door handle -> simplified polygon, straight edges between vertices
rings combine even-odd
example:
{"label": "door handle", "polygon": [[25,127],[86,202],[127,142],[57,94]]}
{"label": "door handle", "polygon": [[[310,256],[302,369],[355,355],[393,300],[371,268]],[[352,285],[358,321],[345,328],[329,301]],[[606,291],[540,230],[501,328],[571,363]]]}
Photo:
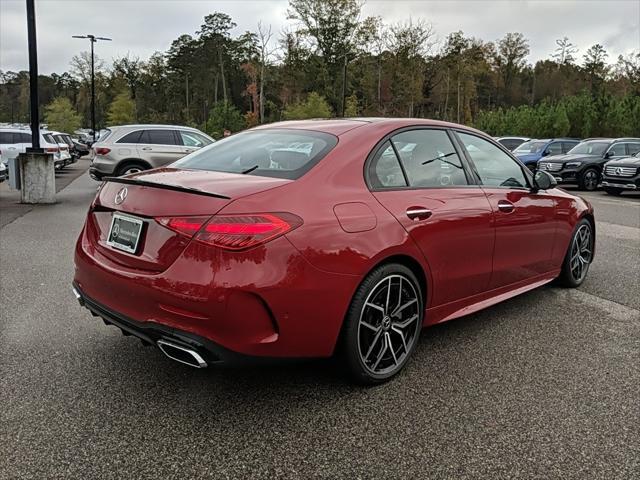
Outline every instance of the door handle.
{"label": "door handle", "polygon": [[142,147],[141,150],[145,151],[149,151],[153,149],[150,147]]}
{"label": "door handle", "polygon": [[426,208],[422,207],[409,207],[406,211],[407,217],[413,220],[426,220],[432,215],[432,211]]}
{"label": "door handle", "polygon": [[510,213],[514,211],[515,210],[515,206],[510,202],[506,200],[500,200],[498,203],[498,210],[505,213]]}

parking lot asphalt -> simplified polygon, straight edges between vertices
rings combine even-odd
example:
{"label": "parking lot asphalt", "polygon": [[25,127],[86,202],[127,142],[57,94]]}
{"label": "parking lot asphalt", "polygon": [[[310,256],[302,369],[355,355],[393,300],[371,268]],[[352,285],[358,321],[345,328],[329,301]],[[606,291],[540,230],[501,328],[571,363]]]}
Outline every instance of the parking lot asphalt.
{"label": "parking lot asphalt", "polygon": [[344,378],[339,364],[330,360],[275,367],[195,370],[170,361],[159,352],[104,325],[76,303],[69,286],[73,275],[73,245],[97,185],[84,174],[59,193],[59,204],[34,208],[0,229],[0,479],[35,478],[494,478],[631,479],[640,476],[640,196],[614,198],[599,192],[586,195],[596,208],[598,253],[585,284],[576,291],[547,286],[459,320],[424,330],[415,356],[396,380],[375,388],[352,387]]}
{"label": "parking lot asphalt", "polygon": [[[32,205],[24,204],[20,203],[20,191],[11,189],[8,180],[0,184],[0,228],[31,211],[35,207]],[[77,163],[69,165],[63,169],[56,171],[55,175],[56,191],[58,192],[63,189],[79,176],[87,170],[90,162],[86,159],[80,158]]]}

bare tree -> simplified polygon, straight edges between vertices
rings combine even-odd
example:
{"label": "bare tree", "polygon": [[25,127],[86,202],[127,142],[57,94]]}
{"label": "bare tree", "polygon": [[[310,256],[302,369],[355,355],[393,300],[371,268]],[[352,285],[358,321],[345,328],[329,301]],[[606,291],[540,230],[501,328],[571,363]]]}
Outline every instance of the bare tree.
{"label": "bare tree", "polygon": [[258,23],[258,35],[257,33],[259,54],[260,70],[259,103],[259,113],[260,123],[264,123],[264,90],[266,79],[266,70],[277,48],[271,45],[272,31],[271,25],[265,27],[260,20]]}
{"label": "bare tree", "polygon": [[557,47],[554,54],[552,54],[552,58],[554,58],[558,64],[558,66],[573,63],[575,60],[574,54],[578,52],[579,49],[572,43],[569,40],[566,36],[561,39],[556,40]]}

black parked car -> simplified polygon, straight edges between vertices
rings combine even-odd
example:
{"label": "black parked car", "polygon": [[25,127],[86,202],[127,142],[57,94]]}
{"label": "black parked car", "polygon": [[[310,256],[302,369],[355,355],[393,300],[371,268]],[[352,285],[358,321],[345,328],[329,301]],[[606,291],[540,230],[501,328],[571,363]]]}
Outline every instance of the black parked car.
{"label": "black parked car", "polygon": [[610,161],[605,164],[603,174],[602,186],[607,193],[613,195],[620,195],[624,190],[631,191],[636,191],[640,190],[640,151],[634,156]]}
{"label": "black parked car", "polygon": [[608,161],[633,155],[640,151],[640,138],[620,138],[616,139],[600,139],[584,141],[572,149],[565,155],[559,155],[547,157],[538,161],[538,169],[546,171],[553,175],[559,184],[576,184],[582,189],[591,191],[596,190],[601,181],[604,164]]}

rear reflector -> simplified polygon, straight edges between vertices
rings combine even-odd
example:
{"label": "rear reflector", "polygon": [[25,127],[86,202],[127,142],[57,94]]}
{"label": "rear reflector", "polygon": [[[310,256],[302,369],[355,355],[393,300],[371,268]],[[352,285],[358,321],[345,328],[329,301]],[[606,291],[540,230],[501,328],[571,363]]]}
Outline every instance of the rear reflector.
{"label": "rear reflector", "polygon": [[105,155],[109,153],[110,151],[110,149],[105,147],[99,147],[95,149],[96,154],[101,155]]}
{"label": "rear reflector", "polygon": [[194,239],[199,242],[229,250],[239,251],[247,249],[274,239],[296,228],[302,224],[302,219],[290,213],[261,213],[259,214],[219,215],[211,217],[165,217],[155,219],[162,225],[178,233]]}

